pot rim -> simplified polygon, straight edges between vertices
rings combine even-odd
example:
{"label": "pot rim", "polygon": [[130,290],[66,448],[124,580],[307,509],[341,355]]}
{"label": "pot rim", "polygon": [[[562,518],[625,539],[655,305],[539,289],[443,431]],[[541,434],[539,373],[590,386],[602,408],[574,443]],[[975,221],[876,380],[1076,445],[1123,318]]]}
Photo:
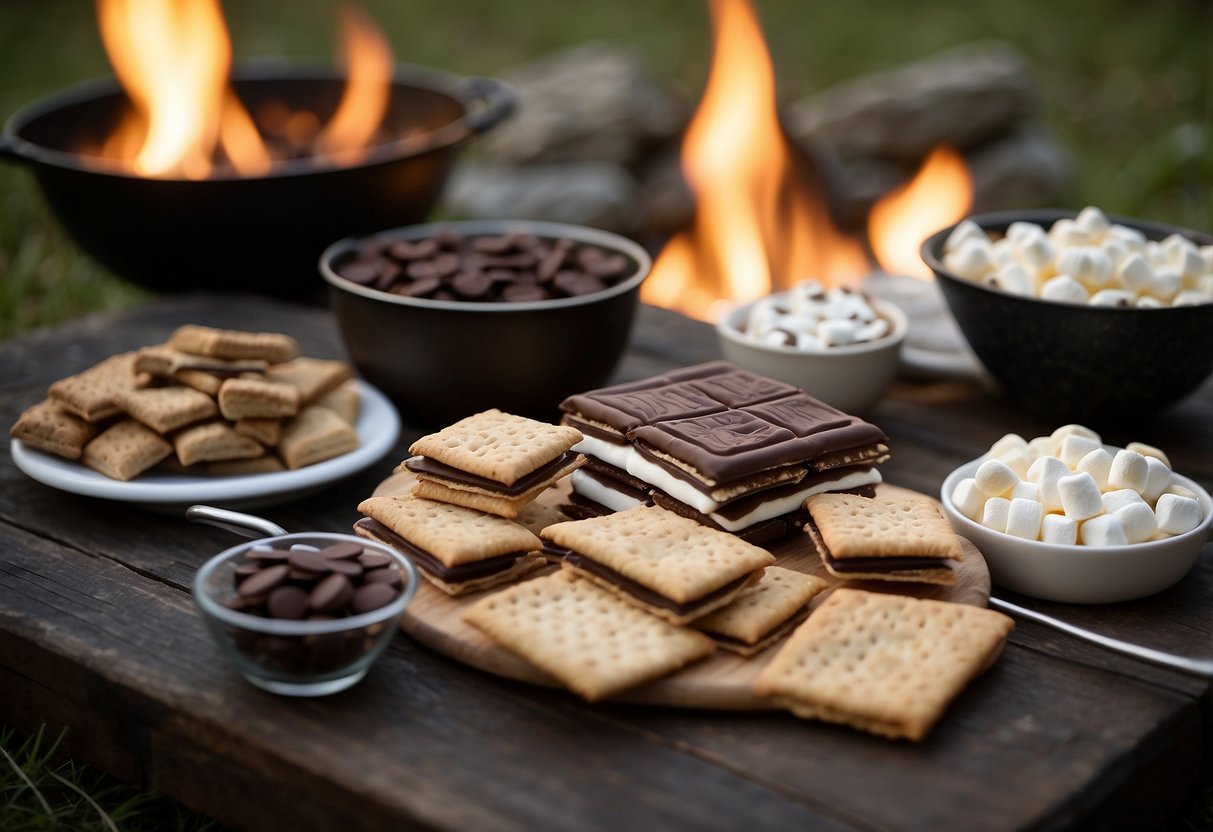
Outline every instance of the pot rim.
{"label": "pot rim", "polygon": [[[361,237],[346,237],[328,246],[319,257],[319,270],[325,281],[334,289],[380,303],[421,309],[494,314],[556,310],[598,303],[635,290],[649,275],[653,262],[647,250],[634,241],[612,232],[581,225],[522,219],[479,219],[475,220],[443,221],[411,225],[379,232]],[[538,301],[510,302],[446,301],[402,296],[363,286],[340,276],[331,266],[337,259],[367,241],[382,238],[413,240],[429,237],[442,228],[469,236],[525,231],[540,237],[570,238],[579,242],[602,246],[623,254],[636,262],[636,272],[626,279],[602,291],[578,296]]]}
{"label": "pot rim", "polygon": [[[76,83],[29,102],[10,115],[0,135],[0,156],[96,176],[145,182],[193,183],[198,182],[262,181],[357,170],[447,150],[492,127],[515,111],[516,95],[507,83],[483,76],[464,76],[414,64],[396,63],[391,80],[394,87],[412,87],[444,95],[460,105],[464,112],[452,121],[424,134],[424,143],[404,138],[369,148],[363,157],[353,164],[318,164],[314,158],[277,161],[267,173],[255,176],[241,175],[215,176],[200,181],[178,177],[145,177],[117,167],[83,161],[90,157],[38,144],[21,136],[19,132],[39,117],[110,96],[123,96],[123,89],[115,76],[105,76]],[[343,80],[344,74],[326,63],[255,57],[234,63],[230,78],[232,84],[287,81],[313,82]],[[481,112],[474,105],[482,98],[485,103]]]}

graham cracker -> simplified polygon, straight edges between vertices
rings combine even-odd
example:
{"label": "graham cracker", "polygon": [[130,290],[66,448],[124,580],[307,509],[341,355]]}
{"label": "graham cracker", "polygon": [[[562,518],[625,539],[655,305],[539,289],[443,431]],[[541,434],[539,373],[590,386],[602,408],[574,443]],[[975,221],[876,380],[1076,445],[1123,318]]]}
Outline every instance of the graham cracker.
{"label": "graham cracker", "polygon": [[321,395],[333,390],[354,376],[351,366],[341,361],[299,357],[289,362],[272,366],[267,370],[267,379],[289,386],[296,389],[300,406],[308,404]]}
{"label": "graham cracker", "polygon": [[113,479],[127,481],[157,464],[171,453],[173,448],[162,436],[134,419],[126,418],[107,429],[82,448],[81,462]]}
{"label": "graham cracker", "polygon": [[248,417],[281,418],[293,416],[299,412],[300,402],[298,392],[294,387],[267,379],[247,378],[230,378],[222,383],[217,397],[220,410],[225,419],[233,421]]}
{"label": "graham cracker", "polygon": [[343,382],[332,390],[317,397],[313,404],[331,409],[351,425],[356,425],[361,411],[361,399],[358,389],[358,384],[356,380],[351,378]]}
{"label": "graham cracker", "polygon": [[702,634],[686,628],[677,627],[648,614],[568,572],[560,571],[510,587],[481,599],[464,614],[464,620],[487,634],[491,639],[553,677],[589,702],[609,697],[680,668],[713,652],[715,642]]}
{"label": "graham cracker", "polygon": [[934,503],[925,498],[903,497],[882,497],[866,498],[847,494],[825,493],[809,497],[805,504],[831,553],[835,558],[862,557],[896,557],[925,556],[962,560],[963,554],[959,539]]}
{"label": "graham cracker", "polygon": [[264,417],[243,417],[235,421],[234,428],[237,433],[255,440],[267,447],[275,447],[280,443],[283,431],[283,422],[282,418]]}
{"label": "graham cracker", "polygon": [[261,456],[244,459],[218,461],[205,464],[205,474],[209,476],[240,476],[252,474],[271,473],[281,472],[286,470],[285,466],[279,458],[272,454],[265,454]]}
{"label": "graham cracker", "polygon": [[[678,604],[689,604],[700,600],[742,579],[758,580],[761,569],[776,562],[771,554],[728,533],[710,528],[656,506],[641,506],[604,516],[554,524],[543,531],[542,537],[583,557]],[[745,583],[692,611],[681,613],[642,601],[604,577],[592,574],[565,559],[564,565],[674,623],[684,623],[729,603]]]}
{"label": "graham cracker", "polygon": [[419,476],[411,492],[415,497],[445,502],[470,508],[511,519],[516,518],[522,510],[550,485],[550,481],[545,481],[516,497],[509,497],[502,495],[495,495],[482,491],[455,488],[442,483]]}
{"label": "graham cracker", "polygon": [[391,495],[367,498],[356,507],[360,513],[377,521],[420,549],[432,555],[447,567],[476,562],[514,552],[533,552],[541,549],[542,543],[532,532],[512,521],[459,506],[407,496]]}
{"label": "graham cracker", "polygon": [[939,558],[939,567],[910,569],[902,568],[862,572],[853,570],[844,572],[837,570],[831,563],[828,556],[829,550],[813,522],[807,522],[803,528],[803,532],[808,535],[816,548],[824,567],[828,573],[843,580],[875,580],[899,582],[925,583],[948,586],[955,584],[957,575],[948,564],[947,559]]}
{"label": "graham cracker", "polygon": [[102,426],[89,422],[67,410],[54,399],[46,399],[24,410],[10,429],[10,436],[33,448],[71,460],[79,459],[85,445],[100,432]]}
{"label": "graham cracker", "polygon": [[568,519],[559,507],[542,502],[532,501],[522,508],[515,519],[515,521],[537,535],[549,526],[559,522],[563,522]]}
{"label": "graham cracker", "polygon": [[277,447],[280,456],[288,468],[297,469],[351,452],[358,447],[359,439],[357,432],[346,422],[331,410],[314,406],[306,408],[284,425],[281,438]]}
{"label": "graham cracker", "polygon": [[771,634],[782,635],[784,626],[805,611],[809,602],[830,585],[824,579],[778,566],[768,566],[759,581],[746,587],[727,605],[694,621],[693,627],[714,636],[724,636],[725,640],[717,642],[723,647],[745,655],[751,654],[766,646]]}
{"label": "graham cracker", "polygon": [[756,680],[755,691],[799,716],[844,724],[885,736],[920,741],[938,720],[948,705],[990,661],[1013,626],[1012,619],[997,612],[966,605],[839,588],[800,626]]}
{"label": "graham cracker", "polygon": [[264,455],[264,447],[254,440],[236,433],[232,427],[224,422],[216,420],[188,427],[173,436],[173,444],[179,461],[182,465],[189,466],[199,462],[250,458]]}
{"label": "graham cracker", "polygon": [[185,371],[200,372],[226,377],[247,373],[264,373],[268,366],[267,361],[260,359],[245,359],[233,360],[192,354],[164,345],[157,345],[142,348],[137,351],[134,365],[137,372],[145,372],[153,376],[163,378],[172,378],[179,372]]}
{"label": "graham cracker", "polygon": [[582,433],[573,427],[554,425],[492,409],[468,417],[438,432],[419,439],[408,448],[411,454],[422,455],[467,472],[508,485],[561,455],[582,439]]}
{"label": "graham cracker", "polygon": [[192,423],[216,416],[218,411],[215,401],[207,394],[189,387],[172,386],[119,391],[114,397],[115,403],[128,415],[163,435]]}
{"label": "graham cracker", "polygon": [[178,328],[169,338],[166,345],[182,352],[224,359],[261,359],[273,364],[289,361],[299,354],[298,344],[292,337],[280,333],[250,332],[218,329],[204,326],[190,324]]}
{"label": "graham cracker", "polygon": [[51,384],[47,394],[65,409],[90,422],[97,422],[121,413],[121,409],[114,403],[114,396],[120,392],[147,386],[150,380],[146,374],[136,373],[134,369],[135,353],[129,352],[113,356],[82,372],[59,380]]}

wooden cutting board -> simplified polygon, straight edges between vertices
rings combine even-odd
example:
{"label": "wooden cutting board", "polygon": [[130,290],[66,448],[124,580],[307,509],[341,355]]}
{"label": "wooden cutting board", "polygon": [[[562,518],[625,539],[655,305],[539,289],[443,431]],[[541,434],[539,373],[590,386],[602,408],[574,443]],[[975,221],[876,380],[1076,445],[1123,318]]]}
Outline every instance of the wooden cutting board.
{"label": "wooden cutting board", "polygon": [[[561,687],[558,682],[497,645],[461,619],[463,610],[497,588],[452,598],[423,579],[416,596],[404,613],[401,627],[409,635],[431,649],[489,673],[532,684]],[[784,642],[780,642],[748,659],[720,649],[705,660],[618,697],[621,701],[707,709],[747,710],[771,708],[770,704],[753,692],[753,682]],[[986,607],[990,593],[990,576],[985,562],[977,548],[964,539],[964,559],[957,567],[957,582],[949,587],[920,584],[861,581],[846,582],[856,588]],[[779,565],[824,578],[833,586],[815,598],[809,608],[815,608],[841,581],[827,573],[806,534],[796,534],[771,549]],[[375,495],[407,494],[415,479],[407,472],[386,478],[375,490]],[[565,502],[570,485],[567,478],[540,496],[537,500],[554,508]],[[878,492],[883,495],[918,494],[895,485],[881,484]],[[531,574],[537,576],[560,567],[552,566]]]}

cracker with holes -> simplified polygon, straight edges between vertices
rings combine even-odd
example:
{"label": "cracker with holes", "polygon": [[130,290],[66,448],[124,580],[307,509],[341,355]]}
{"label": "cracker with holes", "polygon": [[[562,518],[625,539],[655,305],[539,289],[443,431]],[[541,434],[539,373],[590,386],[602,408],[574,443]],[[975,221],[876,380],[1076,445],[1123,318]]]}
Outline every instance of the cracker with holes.
{"label": "cracker with holes", "polygon": [[694,621],[692,626],[714,638],[720,647],[745,656],[754,655],[782,639],[808,616],[808,603],[829,586],[824,579],[778,566],[768,566],[759,581],[744,588],[731,603]]}
{"label": "cracker with holes", "polygon": [[128,481],[154,466],[172,453],[173,446],[157,433],[134,419],[128,418],[116,423],[104,431],[85,446],[81,458],[85,464],[110,478],[122,481]]}
{"label": "cracker with holes", "polygon": [[187,353],[164,345],[156,345],[142,348],[136,352],[135,368],[137,372],[145,372],[157,378],[174,378],[181,372],[196,372],[223,378],[234,377],[245,373],[256,374],[263,374],[269,364],[263,359],[224,359]]}
{"label": "cracker with holes", "polygon": [[135,352],[130,352],[113,356],[80,373],[54,382],[48,390],[49,397],[57,402],[66,410],[89,422],[97,422],[122,413],[114,401],[115,394],[147,386],[150,380],[146,374],[136,372],[134,368]]}
{"label": "cracker with holes", "polygon": [[355,534],[383,543],[411,556],[424,577],[445,593],[455,596],[509,582],[543,565],[545,561],[534,554],[541,546],[539,539],[529,530],[507,519],[459,506],[402,495],[370,497],[359,504],[358,511],[365,516],[354,525]]}
{"label": "cracker with holes", "polygon": [[772,554],[723,531],[715,530],[656,506],[642,506],[610,515],[560,523],[545,528],[541,535],[549,550],[556,546],[563,554],[563,565],[633,604],[675,624],[685,624],[731,602],[745,586],[760,579],[764,568],[775,563]]}
{"label": "cracker with holes", "polygon": [[268,370],[266,376],[268,380],[280,383],[295,389],[301,405],[309,404],[322,395],[331,391],[352,378],[353,372],[349,364],[341,361],[299,357],[289,362],[272,366]]}
{"label": "cracker with holes", "polygon": [[677,627],[634,606],[589,581],[564,570],[527,581],[481,599],[464,614],[464,620],[486,633],[491,639],[552,676],[589,702],[609,697],[669,673],[714,652],[713,640],[689,628]]}
{"label": "cracker with holes", "polygon": [[184,353],[230,360],[263,360],[272,364],[289,361],[299,355],[298,343],[288,335],[277,333],[228,330],[190,324],[178,328],[168,339],[166,346]]}
{"label": "cracker with holes", "polygon": [[351,452],[358,447],[358,436],[354,428],[329,409],[313,406],[304,409],[295,417],[285,423],[277,449],[279,455],[289,469],[298,469]]}
{"label": "cracker with holes", "polygon": [[85,445],[101,431],[101,426],[90,422],[69,411],[54,399],[46,399],[25,410],[10,429],[10,435],[30,447],[71,460],[79,459]]}
{"label": "cracker with holes", "polygon": [[583,436],[576,428],[554,425],[493,409],[470,416],[436,433],[425,436],[413,443],[409,450],[413,456],[398,466],[417,474],[418,482],[413,491],[414,496],[442,501],[512,518],[545,489],[584,463],[584,456],[570,450]]}
{"label": "cracker with holes", "polygon": [[258,457],[265,453],[264,447],[254,440],[236,433],[232,426],[224,422],[216,420],[197,424],[185,428],[173,436],[173,445],[179,462],[186,467],[201,462],[220,461]]}
{"label": "cracker with holes", "polygon": [[293,416],[299,411],[300,401],[297,389],[289,385],[266,379],[241,377],[225,380],[220,387],[217,398],[220,410],[225,419],[232,421],[250,417],[263,418],[281,418]]}
{"label": "cracker with holes", "polygon": [[190,387],[178,386],[119,391],[113,400],[126,414],[163,435],[190,424],[214,417],[219,413],[214,400],[206,394]]}
{"label": "cracker with holes", "polygon": [[755,691],[800,717],[839,723],[888,737],[922,740],[939,719],[950,702],[995,658],[1014,622],[998,612],[971,606],[838,587],[795,632],[757,679]]}
{"label": "cracker with holes", "polygon": [[951,585],[955,583],[955,574],[949,562],[964,559],[960,540],[934,503],[922,497],[882,497],[868,498],[844,494],[822,494],[808,498],[806,505],[811,518],[803,529],[813,541],[827,571],[836,577],[848,580],[869,579]]}
{"label": "cracker with holes", "polygon": [[316,398],[312,403],[318,406],[325,407],[335,412],[351,425],[356,425],[361,409],[361,400],[356,380],[349,379],[333,389]]}

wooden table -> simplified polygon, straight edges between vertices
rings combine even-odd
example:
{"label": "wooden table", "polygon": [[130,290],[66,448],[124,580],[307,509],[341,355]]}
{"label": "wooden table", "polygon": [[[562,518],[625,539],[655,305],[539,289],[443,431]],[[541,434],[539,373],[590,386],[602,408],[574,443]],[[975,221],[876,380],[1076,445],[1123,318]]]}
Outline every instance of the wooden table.
{"label": "wooden table", "polygon": [[[228,824],[249,829],[740,829],[905,829],[1140,828],[1168,819],[1195,787],[1210,736],[1210,684],[1114,655],[1029,623],[1018,623],[1000,663],[969,687],[922,745],[893,742],[779,713],[708,712],[618,705],[587,706],[565,693],[507,682],[460,665],[400,637],[360,685],[330,698],[296,701],[263,693],[241,680],[209,640],[186,588],[199,564],[234,541],[229,533],[123,505],[60,493],[25,478],[4,448],[0,466],[0,722],[20,728],[69,726],[69,752],[129,781],[146,784]],[[341,356],[335,325],[325,310],[253,298],[198,296],[164,298],[128,314],[92,317],[0,344],[0,416],[6,425],[42,395],[49,382],[115,352],[157,342],[182,322],[282,330],[297,336],[308,355]],[[870,417],[891,435],[894,455],[885,470],[888,481],[935,494],[946,473],[1012,429],[1030,438],[1053,429],[965,382],[899,382]],[[1213,547],[1207,547],[1192,574],[1166,593],[1136,603],[1084,608],[1012,599],[1116,636],[1174,651],[1213,655]],[[662,310],[644,309],[617,380],[633,379],[717,356],[711,329]],[[1213,385],[1149,426],[1104,435],[1110,442],[1147,441],[1167,449],[1179,470],[1213,487]],[[383,462],[319,495],[260,512],[289,529],[347,530],[358,516],[354,506],[388,474],[417,432],[408,430]]]}

